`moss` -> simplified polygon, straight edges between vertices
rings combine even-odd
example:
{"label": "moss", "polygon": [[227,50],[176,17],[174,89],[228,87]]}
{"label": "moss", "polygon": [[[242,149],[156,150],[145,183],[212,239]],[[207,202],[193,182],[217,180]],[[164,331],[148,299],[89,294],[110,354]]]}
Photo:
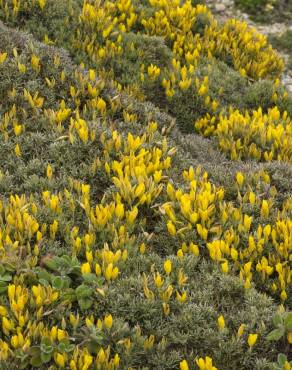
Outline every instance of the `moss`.
{"label": "moss", "polygon": [[286,0],[277,0],[273,1],[269,0],[235,0],[235,4],[244,11],[250,14],[251,18],[255,21],[260,22],[270,22],[274,21],[283,22],[283,19],[290,20],[291,18],[291,12],[292,8],[290,2]]}
{"label": "moss", "polygon": [[270,41],[272,45],[276,48],[284,51],[290,53],[292,53],[292,30],[288,30],[282,34],[278,36],[273,35],[271,36],[270,37]]}

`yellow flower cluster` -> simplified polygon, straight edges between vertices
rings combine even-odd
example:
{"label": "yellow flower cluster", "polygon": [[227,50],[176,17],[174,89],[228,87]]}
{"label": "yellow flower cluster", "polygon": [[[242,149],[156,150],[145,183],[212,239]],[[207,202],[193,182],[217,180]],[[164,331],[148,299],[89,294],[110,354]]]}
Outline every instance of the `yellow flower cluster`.
{"label": "yellow flower cluster", "polygon": [[[20,353],[35,349],[37,354],[36,347],[32,347],[36,340],[41,340],[42,344],[41,350],[49,356],[49,360],[53,358],[56,365],[60,368],[70,368],[71,370],[82,369],[89,369],[93,365],[97,368],[103,368],[113,370],[119,367],[120,359],[118,353],[111,357],[110,351],[110,347],[105,348],[100,347],[96,356],[91,355],[86,346],[76,347],[70,343],[70,339],[66,327],[76,329],[81,324],[79,315],[76,316],[71,313],[67,322],[63,318],[61,327],[57,326],[48,327],[40,319],[46,315],[45,309],[52,308],[54,303],[58,300],[60,294],[49,287],[33,286],[31,290],[13,284],[8,286],[9,307],[0,306],[0,313],[2,329],[5,338],[0,340],[0,360],[6,360],[13,355],[13,351]],[[85,325],[91,330],[95,329],[101,332],[109,333],[113,325],[113,319],[111,315],[106,315],[102,320],[98,319],[95,325],[93,316],[85,318]],[[37,362],[32,364],[37,367]],[[5,341],[6,338],[10,338],[10,340]],[[61,349],[66,347],[66,351]]]}
{"label": "yellow flower cluster", "polygon": [[[208,74],[199,78],[196,74],[198,65],[202,61],[212,68],[215,58],[231,63],[240,74],[255,80],[265,78],[277,79],[284,68],[284,62],[268,43],[266,38],[245,23],[233,19],[219,25],[208,8],[203,4],[193,5],[191,1],[163,0],[149,0],[148,6],[151,11],[146,11],[132,0],[104,1],[97,0],[93,1],[84,0],[80,14],[73,14],[78,24],[77,30],[70,40],[73,48],[84,51],[90,60],[94,62],[100,73],[112,78],[112,70],[107,70],[107,60],[120,57],[133,51],[134,43],[126,43],[124,34],[141,29],[146,35],[163,37],[170,46],[174,57],[171,64],[161,67],[141,64],[141,83],[158,81],[164,89],[166,97],[170,99],[177,93],[189,90],[198,96],[201,103],[209,113],[196,122],[197,129],[207,135],[213,134],[218,120],[227,114],[220,107],[220,99],[212,97],[209,91]],[[283,153],[274,153],[272,149],[268,150],[245,146],[239,130],[245,131],[241,123],[228,127],[230,136],[234,133],[234,139],[225,139],[226,134],[220,133],[220,148],[229,153],[233,159],[241,158],[239,150],[247,150],[246,156],[257,158],[287,160],[286,149],[283,147]],[[70,91],[75,106],[80,107],[82,94],[86,91],[87,97],[86,107],[105,116],[108,104],[100,96],[101,88],[93,70],[89,71],[89,80],[82,73],[78,72],[79,87],[71,86]],[[46,1],[10,0],[2,0],[1,5],[7,17],[18,17],[20,10],[29,11],[30,7],[37,7],[46,12]],[[70,140],[74,141],[76,132],[79,139],[85,142],[94,138],[87,121],[78,117],[71,119]],[[71,116],[71,110],[61,102],[59,111],[44,110],[59,127]],[[44,103],[44,98],[37,92],[33,95],[25,90],[23,95],[32,109],[40,109]],[[34,53],[31,58],[31,68],[38,74],[41,69],[41,60]],[[136,86],[122,86],[116,85],[138,96],[143,95],[140,88]],[[25,74],[28,67],[18,55],[16,60],[20,72]],[[125,112],[128,123],[136,119]],[[55,81],[46,78],[48,86],[54,86]],[[21,157],[21,147],[17,144],[15,151]],[[66,77],[65,72],[61,71],[61,79],[64,83]],[[251,125],[250,136],[258,125]],[[7,56],[3,52],[0,61],[4,62]],[[72,13],[72,9],[68,6],[68,13]],[[210,117],[210,112],[215,113],[214,117]],[[251,124],[247,120],[245,128]],[[245,113],[236,112],[244,117]],[[289,147],[289,140],[284,147]],[[282,123],[285,131],[287,125]],[[201,22],[204,26],[201,31]],[[135,51],[139,56],[139,50]]]}
{"label": "yellow flower cluster", "polygon": [[11,254],[12,253],[19,258],[28,256],[30,260],[30,264],[33,266],[36,264],[39,247],[42,237],[43,227],[42,230],[36,219],[37,208],[36,204],[28,200],[25,195],[20,196],[16,195],[15,196],[11,195],[8,203],[0,201],[0,242],[1,260],[5,261],[10,258]]}
{"label": "yellow flower cluster", "polygon": [[[195,363],[200,370],[217,370],[217,369],[213,364],[212,358],[211,358],[208,356],[206,356],[204,360],[204,358],[199,358],[195,359]],[[180,362],[180,370],[189,370],[189,366],[187,361],[185,360],[184,360]]]}
{"label": "yellow flower cluster", "polygon": [[[272,215],[272,208],[276,194],[276,190],[268,184],[270,180],[268,174],[263,172],[253,175],[258,184],[262,183],[261,188],[253,189],[252,178],[246,178],[239,172],[236,177],[236,184],[238,188],[238,202],[236,206],[230,202],[224,201],[224,190],[211,184],[206,173],[201,174],[200,167],[195,170],[191,167],[188,171],[184,171],[183,176],[187,183],[186,189],[180,188],[176,189],[169,181],[167,185],[168,202],[161,207],[161,212],[165,215],[167,228],[170,235],[180,240],[191,240],[189,247],[185,242],[178,252],[178,256],[187,253],[207,255],[213,260],[220,264],[223,273],[227,273],[231,270],[238,271],[246,289],[250,288],[252,280],[272,292],[277,292],[284,302],[287,298],[287,291],[292,282],[291,257],[291,220],[289,216],[291,208],[291,198],[283,203],[282,210],[276,215]],[[262,186],[269,187],[268,194],[264,199],[260,193]],[[261,216],[258,220],[254,216],[258,211]],[[246,211],[247,208],[252,209],[252,213]],[[200,244],[200,251],[197,249]]]}
{"label": "yellow flower cluster", "polygon": [[230,156],[232,160],[251,158],[267,161],[278,160],[291,162],[292,158],[292,121],[285,110],[282,114],[277,106],[264,113],[261,108],[250,113],[246,110],[245,114],[231,108],[228,114],[221,113],[218,118],[214,116],[212,118],[209,114],[205,117],[200,119],[195,122],[195,128],[206,136],[211,134],[217,136],[219,143],[219,147]]}
{"label": "yellow flower cluster", "polygon": [[[234,20],[227,21],[222,26],[218,24],[206,6],[200,4],[193,6],[190,0],[181,3],[176,0],[167,1],[163,0],[149,0],[149,6],[153,12],[146,12],[131,1],[121,0],[113,2],[108,0],[103,2],[97,1],[91,2],[84,0],[82,12],[79,18],[79,27],[73,44],[87,53],[94,62],[99,63],[105,58],[110,58],[126,52],[123,42],[123,33],[131,31],[135,31],[135,27],[143,27],[147,35],[164,37],[172,46],[172,50],[176,59],[182,63],[182,67],[186,65],[193,74],[201,58],[206,56],[210,59],[217,57],[228,60],[231,58],[234,68],[239,70],[241,74],[257,79],[267,77],[276,78],[284,68],[284,63],[268,43],[266,37],[260,34],[254,29],[248,27],[246,23]],[[154,65],[149,65],[148,70],[150,79],[160,74]],[[206,26],[201,34],[197,29],[198,25],[202,20]],[[163,71],[165,75],[171,76],[171,68],[167,67]],[[184,90],[186,85],[182,84]]]}
{"label": "yellow flower cluster", "polygon": [[206,37],[208,40],[210,45],[215,42],[214,49],[210,49],[214,55],[218,55],[223,59],[231,58],[234,68],[240,72],[244,76],[248,76],[254,79],[267,78],[274,78],[278,77],[284,68],[284,62],[277,54],[268,43],[267,37],[261,34],[254,28],[248,26],[247,23],[234,19],[230,19],[217,31],[211,27],[206,33]]}
{"label": "yellow flower cluster", "polygon": [[[83,3],[82,11],[79,18],[81,27],[78,30],[73,45],[77,48],[85,51],[93,61],[98,62],[105,58],[112,58],[123,53],[122,40],[123,33],[131,30],[137,19],[137,15],[131,1],[123,0],[102,2],[98,0],[91,2],[86,0]],[[95,38],[98,33],[99,37]]]}
{"label": "yellow flower cluster", "polygon": [[[144,293],[145,297],[149,300],[154,300],[159,299],[162,303],[162,308],[165,316],[169,315],[171,311],[170,302],[172,298],[173,302],[175,299],[179,304],[183,304],[187,301],[188,293],[186,288],[186,284],[188,277],[184,273],[182,268],[178,269],[177,273],[172,272],[172,263],[169,259],[164,262],[164,272],[162,276],[158,271],[153,271],[153,281],[150,281],[144,273],[143,280],[143,285]],[[148,287],[150,283],[152,285],[152,289]]]}

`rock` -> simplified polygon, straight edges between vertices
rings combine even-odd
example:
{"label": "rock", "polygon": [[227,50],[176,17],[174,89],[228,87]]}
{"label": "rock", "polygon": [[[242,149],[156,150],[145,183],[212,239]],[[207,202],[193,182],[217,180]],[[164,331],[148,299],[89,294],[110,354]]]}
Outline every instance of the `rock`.
{"label": "rock", "polygon": [[286,73],[283,77],[282,81],[288,91],[292,93],[292,77],[291,77],[287,74]]}
{"label": "rock", "polygon": [[215,11],[218,12],[224,12],[226,10],[226,6],[224,4],[220,3],[219,4],[215,4]]}
{"label": "rock", "polygon": [[233,4],[232,0],[222,0],[222,4],[226,6],[227,7],[229,7],[233,5]]}

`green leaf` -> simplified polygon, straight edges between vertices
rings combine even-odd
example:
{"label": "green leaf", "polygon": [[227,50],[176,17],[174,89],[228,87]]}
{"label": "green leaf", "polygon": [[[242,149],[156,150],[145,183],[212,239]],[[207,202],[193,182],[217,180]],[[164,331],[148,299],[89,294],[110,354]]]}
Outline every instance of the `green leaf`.
{"label": "green leaf", "polygon": [[42,353],[46,354],[50,354],[52,353],[54,349],[52,345],[51,339],[47,337],[43,337],[41,342],[40,349]]}
{"label": "green leaf", "polygon": [[51,275],[44,269],[43,269],[38,272],[38,276],[39,280],[42,279],[47,281],[48,283],[51,279]]}
{"label": "green leaf", "polygon": [[43,279],[39,279],[39,283],[45,287],[48,287],[49,286],[49,282],[47,280]]}
{"label": "green leaf", "polygon": [[284,354],[280,353],[282,354],[279,354],[277,360],[278,360],[278,364],[281,366],[283,366],[287,360],[287,358]]}
{"label": "green leaf", "polygon": [[86,273],[88,274],[83,274],[82,276],[84,280],[86,283],[90,283],[97,282],[98,280],[96,275],[92,273]]}
{"label": "green leaf", "polygon": [[71,256],[66,255],[62,255],[64,256],[60,257],[59,262],[60,260],[60,264],[62,264],[62,266],[69,268],[71,265],[72,261],[70,257]]}
{"label": "green leaf", "polygon": [[41,352],[45,354],[50,354],[52,353],[54,349],[53,346],[47,346],[42,344],[40,347],[41,348]]}
{"label": "green leaf", "polygon": [[65,289],[69,288],[71,283],[71,279],[67,276],[63,277],[62,276],[63,281],[63,285],[62,288]]}
{"label": "green leaf", "polygon": [[5,273],[5,269],[3,265],[0,265],[0,275],[4,275]]}
{"label": "green leaf", "polygon": [[28,353],[31,357],[35,357],[39,355],[40,353],[40,348],[37,346],[33,346],[28,349]]}
{"label": "green leaf", "polygon": [[93,302],[93,300],[92,299],[84,298],[86,299],[82,299],[78,300],[79,305],[82,310],[86,310],[86,309],[90,308]]}
{"label": "green leaf", "polygon": [[25,356],[19,361],[21,361],[20,365],[20,369],[27,369],[29,364],[30,360],[29,356]]}
{"label": "green leaf", "polygon": [[272,320],[275,327],[277,327],[282,324],[283,324],[283,318],[280,316],[282,315],[276,314],[273,318]]}
{"label": "green leaf", "polygon": [[6,271],[10,272],[14,272],[15,270],[15,266],[12,264],[7,262],[6,264],[5,262],[5,267]]}
{"label": "green leaf", "polygon": [[85,299],[83,298],[91,297],[93,293],[93,290],[89,287],[84,284],[82,284],[76,288],[75,292],[78,299]]}
{"label": "green leaf", "polygon": [[74,344],[70,344],[66,346],[65,351],[66,353],[70,353],[71,352],[75,349],[75,345]]}
{"label": "green leaf", "polygon": [[39,356],[33,357],[31,358],[30,363],[32,366],[36,367],[40,367],[42,364],[42,360],[40,354]]}
{"label": "green leaf", "polygon": [[41,355],[41,359],[42,363],[47,363],[51,360],[52,356],[51,354],[42,352]]}
{"label": "green leaf", "polygon": [[7,282],[12,280],[12,276],[7,274],[6,274],[2,276],[0,276],[0,280],[3,281]]}
{"label": "green leaf", "polygon": [[70,288],[68,289],[64,292],[63,292],[62,296],[62,300],[67,300],[71,302],[75,301],[76,299],[76,293],[74,289]]}
{"label": "green leaf", "polygon": [[284,327],[280,327],[280,328],[275,329],[271,332],[268,335],[266,339],[270,341],[277,341],[284,335],[285,331]]}
{"label": "green leaf", "polygon": [[0,285],[0,294],[5,293],[7,289],[7,286],[1,287]]}
{"label": "green leaf", "polygon": [[58,270],[58,266],[55,260],[53,259],[44,259],[44,265],[51,270],[55,271]]}
{"label": "green leaf", "polygon": [[50,338],[48,337],[43,337],[41,341],[41,344],[43,344],[47,346],[51,346],[52,344],[52,342]]}
{"label": "green leaf", "polygon": [[58,350],[60,353],[64,353],[66,350],[66,344],[62,342],[58,344]]}
{"label": "green leaf", "polygon": [[59,276],[55,276],[57,277],[53,277],[52,280],[52,286],[57,289],[59,290],[62,289],[63,286],[63,282],[61,277]]}
{"label": "green leaf", "polygon": [[285,318],[284,321],[285,328],[290,331],[291,329],[292,331],[292,312],[289,312]]}

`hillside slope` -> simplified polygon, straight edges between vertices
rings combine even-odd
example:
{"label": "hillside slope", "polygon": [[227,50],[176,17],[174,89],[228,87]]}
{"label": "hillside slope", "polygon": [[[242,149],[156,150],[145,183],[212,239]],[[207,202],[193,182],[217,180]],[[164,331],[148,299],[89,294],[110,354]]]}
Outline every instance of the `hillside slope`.
{"label": "hillside slope", "polygon": [[[230,20],[223,24],[218,23],[207,8],[189,1],[89,1],[1,0],[0,5],[0,145],[0,311],[2,329],[0,336],[0,369],[183,369],[270,369],[280,353],[291,358],[291,329],[292,171],[292,99],[280,82],[283,62],[264,37],[240,22]],[[278,326],[278,340],[267,340],[274,325]],[[285,359],[281,365],[284,370],[290,366]]]}

